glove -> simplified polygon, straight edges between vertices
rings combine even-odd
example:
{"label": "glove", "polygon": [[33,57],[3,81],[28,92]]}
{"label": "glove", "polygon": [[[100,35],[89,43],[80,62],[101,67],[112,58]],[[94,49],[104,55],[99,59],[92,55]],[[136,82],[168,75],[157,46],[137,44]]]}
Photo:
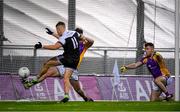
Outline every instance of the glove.
{"label": "glove", "polygon": [[127,71],[127,67],[123,66],[120,68],[121,73],[126,72]]}
{"label": "glove", "polygon": [[34,47],[36,49],[42,48],[42,46],[41,42],[38,42],[38,44],[35,44]]}
{"label": "glove", "polygon": [[46,29],[46,33],[50,35],[54,34],[53,33],[49,28],[44,28]]}

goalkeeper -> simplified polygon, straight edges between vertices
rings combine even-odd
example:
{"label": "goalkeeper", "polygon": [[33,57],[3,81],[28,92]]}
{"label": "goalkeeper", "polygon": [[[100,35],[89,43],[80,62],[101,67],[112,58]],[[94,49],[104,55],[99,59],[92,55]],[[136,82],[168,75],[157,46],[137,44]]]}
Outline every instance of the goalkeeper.
{"label": "goalkeeper", "polygon": [[152,75],[154,79],[154,86],[150,96],[150,100],[153,101],[161,100],[159,98],[162,92],[164,92],[166,96],[166,100],[168,101],[168,100],[172,99],[173,95],[174,94],[169,94],[169,93],[166,87],[168,85],[172,82],[172,78],[170,77],[170,73],[167,68],[164,61],[163,57],[158,53],[155,51],[154,50],[154,44],[152,43],[146,43],[145,46],[145,54],[141,60],[135,63],[129,64],[130,65],[125,65],[120,68],[122,73],[128,70],[129,69],[134,69],[141,66],[141,65],[146,64],[148,69]]}

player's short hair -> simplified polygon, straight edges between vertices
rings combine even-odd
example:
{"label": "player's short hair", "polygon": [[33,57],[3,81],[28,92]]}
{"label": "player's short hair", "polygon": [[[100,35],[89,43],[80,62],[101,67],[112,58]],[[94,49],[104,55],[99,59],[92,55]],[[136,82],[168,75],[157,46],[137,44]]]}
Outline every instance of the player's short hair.
{"label": "player's short hair", "polygon": [[154,48],[154,44],[150,42],[146,42],[148,43],[145,43],[145,47],[148,47],[149,46]]}
{"label": "player's short hair", "polygon": [[74,30],[80,34],[83,34],[83,29],[79,28],[77,28]]}
{"label": "player's short hair", "polygon": [[56,24],[56,28],[57,27],[61,25],[65,27],[65,23],[61,21],[60,21]]}

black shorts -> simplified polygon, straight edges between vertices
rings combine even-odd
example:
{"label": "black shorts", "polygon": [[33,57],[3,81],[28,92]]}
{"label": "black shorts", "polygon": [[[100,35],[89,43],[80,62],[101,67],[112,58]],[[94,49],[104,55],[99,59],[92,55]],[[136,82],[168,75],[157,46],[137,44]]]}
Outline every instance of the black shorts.
{"label": "black shorts", "polygon": [[79,59],[72,59],[64,58],[64,56],[62,55],[58,55],[57,58],[60,62],[61,64],[62,62],[62,66],[63,64],[65,68],[71,68],[75,70],[75,68],[76,70],[79,62]]}

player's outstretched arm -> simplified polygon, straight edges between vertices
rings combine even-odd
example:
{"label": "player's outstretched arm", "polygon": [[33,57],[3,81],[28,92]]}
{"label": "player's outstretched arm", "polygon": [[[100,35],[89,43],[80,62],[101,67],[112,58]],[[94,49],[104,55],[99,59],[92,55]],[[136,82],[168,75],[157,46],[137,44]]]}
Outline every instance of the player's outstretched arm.
{"label": "player's outstretched arm", "polygon": [[56,50],[60,48],[61,47],[63,46],[58,42],[57,42],[53,45],[43,45],[42,48],[50,50]]}
{"label": "player's outstretched arm", "polygon": [[134,69],[139,67],[143,65],[144,64],[140,61],[138,62],[127,65],[123,65],[120,69],[122,73],[127,71],[129,69]]}
{"label": "player's outstretched arm", "polygon": [[37,45],[36,43],[34,46],[35,49],[45,48],[43,49],[56,50],[58,49],[63,46],[58,42],[57,42],[53,45],[42,45],[41,41],[40,43],[39,41]]}

